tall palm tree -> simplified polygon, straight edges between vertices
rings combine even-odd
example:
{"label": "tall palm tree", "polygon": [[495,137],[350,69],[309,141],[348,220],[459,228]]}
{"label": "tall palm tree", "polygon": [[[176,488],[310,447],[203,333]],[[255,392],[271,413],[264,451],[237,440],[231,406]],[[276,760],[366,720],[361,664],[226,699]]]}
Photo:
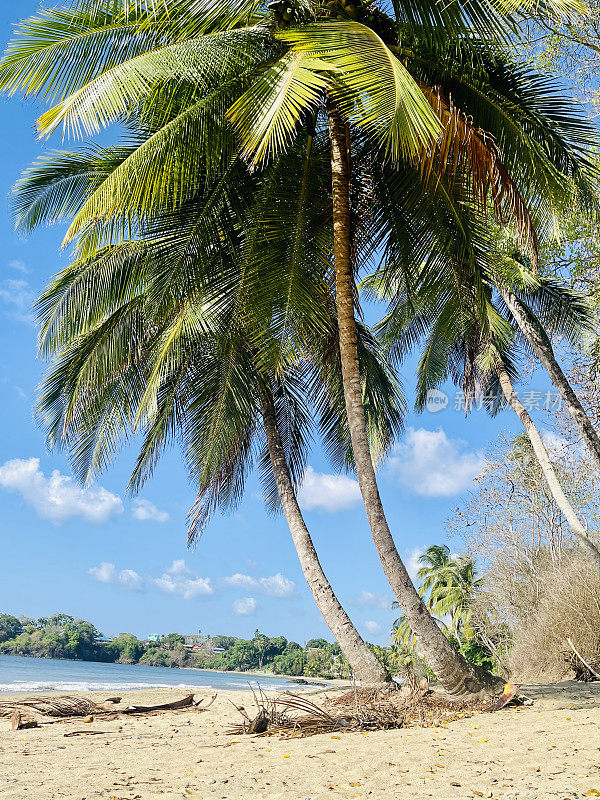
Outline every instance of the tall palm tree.
{"label": "tall palm tree", "polygon": [[[335,356],[336,327],[329,287],[311,274],[311,302],[307,312],[291,315],[294,326],[321,325],[316,366],[304,366],[289,342],[286,359],[280,361],[277,376],[258,367],[259,350],[269,350],[269,329],[250,331],[257,318],[253,308],[254,295],[247,291],[248,262],[260,257],[252,252],[253,223],[239,188],[236,210],[244,213],[231,224],[231,208],[214,209],[213,229],[220,237],[206,250],[206,233],[199,223],[205,214],[206,196],[200,195],[179,212],[156,219],[139,240],[106,247],[69,265],[39,300],[42,352],[56,360],[41,388],[39,411],[48,430],[50,444],[61,443],[71,452],[77,472],[83,480],[105,468],[124,439],[134,430],[145,432],[130,486],[136,491],[152,471],[166,443],[176,437],[182,442],[192,480],[199,485],[198,499],[190,518],[190,542],[195,540],[216,508],[227,508],[241,499],[245,477],[261,447],[259,462],[269,507],[282,506],[307,582],[325,620],[362,685],[387,686],[391,678],[359,634],[334,593],[324,573],[298,503],[296,490],[304,471],[310,425],[307,398],[315,405],[331,453],[347,451],[343,412],[339,404],[339,369]],[[78,177],[105,176],[123,156],[112,149],[66,155],[31,171],[22,185],[33,205],[51,207],[58,185],[65,181],[71,194],[69,202],[85,202],[75,184]],[[363,372],[369,375],[370,419],[374,447],[385,450],[403,419],[395,378],[386,368],[373,337],[361,329],[361,360]],[[315,201],[312,212],[297,229],[305,257],[296,264],[296,284],[304,282],[320,245],[311,232],[319,223],[321,211]],[[313,183],[297,172],[298,191],[318,200]],[[267,186],[282,172],[295,169],[290,159],[264,176]],[[257,185],[251,201],[261,206],[261,189]],[[277,254],[271,253],[265,269],[275,265]],[[298,301],[286,295],[283,300],[295,309]],[[279,222],[285,221],[286,209],[280,205]],[[212,197],[215,186],[209,185],[205,193]],[[288,204],[293,186],[287,180]]]}
{"label": "tall palm tree", "polygon": [[[352,148],[351,111],[342,112],[335,85],[325,89],[331,155],[335,283],[345,401],[360,488],[375,544],[388,579],[434,671],[449,690],[458,694],[488,690],[498,684],[492,678],[471,668],[447,643],[413,587],[406,569],[398,553],[385,517],[366,434],[356,355],[354,259],[352,248],[351,204]],[[519,224],[523,241],[536,254],[534,213],[541,222],[548,213],[537,190],[531,191],[536,180],[526,167],[530,186],[516,185],[484,132],[477,129],[446,100],[443,92],[435,94],[421,85],[434,106],[437,97],[439,118],[445,126],[435,148],[425,146],[417,155],[414,146],[404,146],[405,163],[415,159],[423,171],[431,170],[439,180],[453,158],[453,180],[463,180],[463,192],[474,206],[485,206],[490,194],[497,210],[503,198]],[[557,159],[534,158],[528,153],[529,165],[546,172],[541,182],[545,198],[563,202],[570,192],[570,179],[575,177],[581,185],[581,170],[575,148],[569,144]],[[282,37],[294,47],[300,58],[307,54],[322,61],[336,45],[325,31],[316,34],[312,31],[295,30]],[[260,94],[261,103],[256,103],[251,89],[234,107],[234,121],[239,115],[239,106],[246,102],[247,113],[242,122],[253,121],[252,130],[264,135],[248,136],[249,143],[260,155],[266,148],[260,108],[268,91]],[[508,159],[517,160],[523,149],[508,140],[505,120],[498,125],[504,136]],[[580,143],[587,136],[584,125],[574,133],[573,143]],[[324,51],[315,46],[315,38],[327,41],[328,49]],[[556,147],[557,126],[553,124],[550,138]],[[564,180],[555,180],[559,165],[565,171]],[[405,198],[396,194],[394,198],[401,208],[405,204]],[[375,184],[375,189],[391,185],[383,181]],[[418,64],[421,54],[417,53],[415,59]],[[429,72],[436,72],[429,63]],[[285,110],[289,114],[290,101]]]}
{"label": "tall palm tree", "polygon": [[[474,29],[490,38],[512,23],[499,3],[397,5],[396,19],[364,5],[352,12],[304,2],[291,14],[286,11],[266,26],[263,6],[241,0],[234,5],[187,0],[161,3],[158,11],[144,2],[76,3],[75,10],[46,12],[25,25],[0,66],[0,86],[34,95],[54,96],[60,102],[40,118],[39,131],[47,135],[62,123],[68,132],[91,132],[134,111],[153,122],[157,132],[133,151],[123,167],[102,183],[74,219],[66,239],[77,237],[81,253],[90,252],[100,241],[117,237],[149,213],[184,201],[200,170],[224,162],[214,156],[232,143],[215,120],[230,119],[238,130],[247,158],[256,165],[296,145],[299,132],[322,107],[327,117],[331,154],[334,260],[339,339],[346,406],[357,473],[373,536],[387,576],[415,630],[433,668],[449,691],[462,694],[494,688],[499,682],[470,666],[448,646],[417,594],[395,547],[380,500],[369,443],[358,368],[354,273],[357,251],[353,247],[351,183],[356,172],[354,151],[366,137],[390,167],[382,190],[396,189],[394,198],[401,209],[406,206],[405,187],[392,172],[395,166],[421,165],[424,175],[437,177],[449,170],[470,176],[475,201],[492,194],[495,207],[515,214],[525,237],[534,238],[529,200],[540,216],[565,192],[560,170],[577,172],[579,144],[586,134],[559,114],[548,124],[509,100],[512,88],[485,98],[489,80],[475,93],[467,75],[462,78],[478,116],[501,130],[504,164],[491,141],[449,102],[437,78],[446,70],[445,82],[459,79],[453,66],[458,45],[480,58],[486,47],[471,47]],[[422,58],[422,41],[430,48],[442,44],[446,60]],[[561,0],[544,8],[563,12],[576,6]],[[542,133],[553,140],[549,151],[537,146]],[[480,64],[478,79],[487,74]],[[144,182],[131,179],[144,173]],[[423,82],[422,73],[435,80]],[[300,23],[282,31],[291,22]]]}

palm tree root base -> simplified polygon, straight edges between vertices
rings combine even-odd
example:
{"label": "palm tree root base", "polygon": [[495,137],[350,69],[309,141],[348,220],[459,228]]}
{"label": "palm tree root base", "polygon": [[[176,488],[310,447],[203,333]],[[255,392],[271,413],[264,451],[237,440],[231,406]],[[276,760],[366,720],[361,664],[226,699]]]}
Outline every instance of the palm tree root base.
{"label": "palm tree root base", "polygon": [[[263,736],[277,736],[284,739],[305,737],[324,733],[380,730],[416,727],[430,727],[469,717],[476,713],[497,711],[512,703],[518,703],[516,696],[517,686],[507,685],[504,692],[490,702],[489,698],[461,699],[448,696],[430,689],[426,681],[418,685],[394,690],[356,688],[341,695],[330,699],[320,706],[305,697],[288,693],[276,698],[268,698],[262,694],[254,697],[258,713],[251,717],[243,707],[238,708],[244,720],[227,731],[232,735],[253,734]],[[261,722],[260,729],[254,724],[259,718]]]}

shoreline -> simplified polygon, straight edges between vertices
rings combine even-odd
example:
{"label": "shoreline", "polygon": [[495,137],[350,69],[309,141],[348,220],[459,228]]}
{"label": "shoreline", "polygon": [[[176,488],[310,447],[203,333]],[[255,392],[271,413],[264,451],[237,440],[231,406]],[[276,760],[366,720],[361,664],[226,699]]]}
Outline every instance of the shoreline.
{"label": "shoreline", "polygon": [[[42,657],[9,653],[2,653],[0,656],[6,656],[10,658],[21,658],[33,661],[58,661],[68,664],[86,664],[132,668],[136,667],[168,670],[176,678],[178,672],[197,672],[207,673],[207,681],[210,674],[241,679],[247,679],[250,684],[253,678],[258,679],[262,678],[271,681],[285,681],[298,688],[306,688],[310,687],[323,689],[350,686],[351,681],[341,678],[321,678],[305,677],[301,675],[288,675],[271,672],[252,670],[248,671],[207,669],[203,667],[161,667],[151,664],[124,664],[117,661],[97,661],[75,658],[66,658]],[[142,684],[123,689],[115,687],[114,691],[152,691],[159,688],[167,689],[172,687],[154,687],[149,683],[146,687]],[[6,690],[0,689],[0,697],[8,696],[13,697],[17,694],[24,694],[18,690]],[[38,690],[51,692],[80,691],[49,687]],[[40,684],[46,680],[53,683],[53,678],[45,678],[42,674],[39,678]],[[196,688],[200,691],[206,688],[189,684],[190,689]],[[250,691],[251,687],[240,687],[240,691]],[[115,679],[115,683],[126,683],[125,679],[121,680]],[[81,683],[85,683],[87,677],[81,676]],[[102,689],[90,689],[85,691],[105,691]],[[100,682],[89,677],[90,683]],[[219,691],[238,691],[230,688]],[[32,677],[31,683],[36,682],[36,677]],[[58,683],[70,681],[66,679],[65,681],[54,681]],[[210,687],[217,691],[220,687]],[[78,679],[74,679],[70,682],[76,683]],[[19,679],[14,678],[14,682],[18,683]]]}

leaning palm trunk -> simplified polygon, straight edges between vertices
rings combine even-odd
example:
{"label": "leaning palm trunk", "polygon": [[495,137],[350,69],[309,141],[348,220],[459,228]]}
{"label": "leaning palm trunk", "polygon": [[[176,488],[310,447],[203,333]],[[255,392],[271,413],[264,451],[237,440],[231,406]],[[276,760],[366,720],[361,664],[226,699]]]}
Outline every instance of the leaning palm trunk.
{"label": "leaning palm trunk", "polygon": [[272,396],[266,390],[261,393],[262,415],[270,458],[278,492],[305,578],[324,619],[353,670],[355,679],[363,687],[383,687],[391,683],[391,677],[364,641],[341,605],[324,573],[311,537],[305,523],[298,503],[277,424]]}
{"label": "leaning palm trunk", "polygon": [[548,339],[542,332],[537,324],[530,318],[525,309],[516,296],[507,288],[500,286],[499,290],[503,299],[519,328],[524,335],[562,397],[568,411],[579,430],[584,441],[596,463],[600,468],[600,438],[587,414],[556,359],[551,345]]}
{"label": "leaning palm trunk", "polygon": [[356,324],[354,313],[354,279],[351,256],[350,219],[350,171],[346,127],[333,102],[329,101],[327,107],[331,148],[334,240],[334,257],[341,365],[347,415],[358,480],[373,539],[386,576],[427,662],[448,693],[458,696],[492,693],[502,685],[501,679],[470,663],[454,649],[431,616],[413,584],[393,540],[385,515],[379,492],[372,460],[362,398],[362,390],[359,369]]}
{"label": "leaning palm trunk", "polygon": [[543,440],[532,418],[518,398],[504,364],[499,357],[495,365],[502,390],[507,401],[521,421],[528,436],[541,469],[553,498],[580,545],[600,574],[600,551],[597,545],[592,541],[563,490]]}

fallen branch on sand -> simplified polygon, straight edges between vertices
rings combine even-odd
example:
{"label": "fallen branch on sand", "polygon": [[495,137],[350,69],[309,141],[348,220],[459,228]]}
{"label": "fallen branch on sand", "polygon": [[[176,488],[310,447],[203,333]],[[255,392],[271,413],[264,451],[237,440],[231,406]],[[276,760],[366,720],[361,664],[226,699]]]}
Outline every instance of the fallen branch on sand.
{"label": "fallen branch on sand", "polygon": [[[120,713],[127,714],[139,714],[159,711],[174,710],[185,708],[196,705],[194,702],[194,694],[190,694],[180,700],[174,701],[167,703],[148,706],[129,705],[126,709],[120,710]],[[201,700],[198,705],[202,702]]]}
{"label": "fallen branch on sand", "polygon": [[583,658],[577,650],[569,637],[566,640],[572,651],[576,659],[575,661],[571,655],[565,659],[568,661],[575,672],[575,680],[588,681],[600,680],[600,674],[587,662]]}
{"label": "fallen branch on sand", "polygon": [[[194,701],[194,694],[190,694],[181,699],[151,706],[132,705],[122,708],[109,707],[103,704],[99,704],[87,699],[70,696],[63,696],[55,698],[36,697],[12,701],[0,701],[0,717],[10,717],[13,730],[36,727],[72,718],[84,718],[84,722],[91,721],[94,716],[113,719],[122,714],[131,715],[140,715],[160,713],[168,711],[190,710],[205,711],[210,707],[217,697],[216,693],[207,705],[200,708],[204,698]],[[107,702],[114,703],[118,698],[110,698]]]}

